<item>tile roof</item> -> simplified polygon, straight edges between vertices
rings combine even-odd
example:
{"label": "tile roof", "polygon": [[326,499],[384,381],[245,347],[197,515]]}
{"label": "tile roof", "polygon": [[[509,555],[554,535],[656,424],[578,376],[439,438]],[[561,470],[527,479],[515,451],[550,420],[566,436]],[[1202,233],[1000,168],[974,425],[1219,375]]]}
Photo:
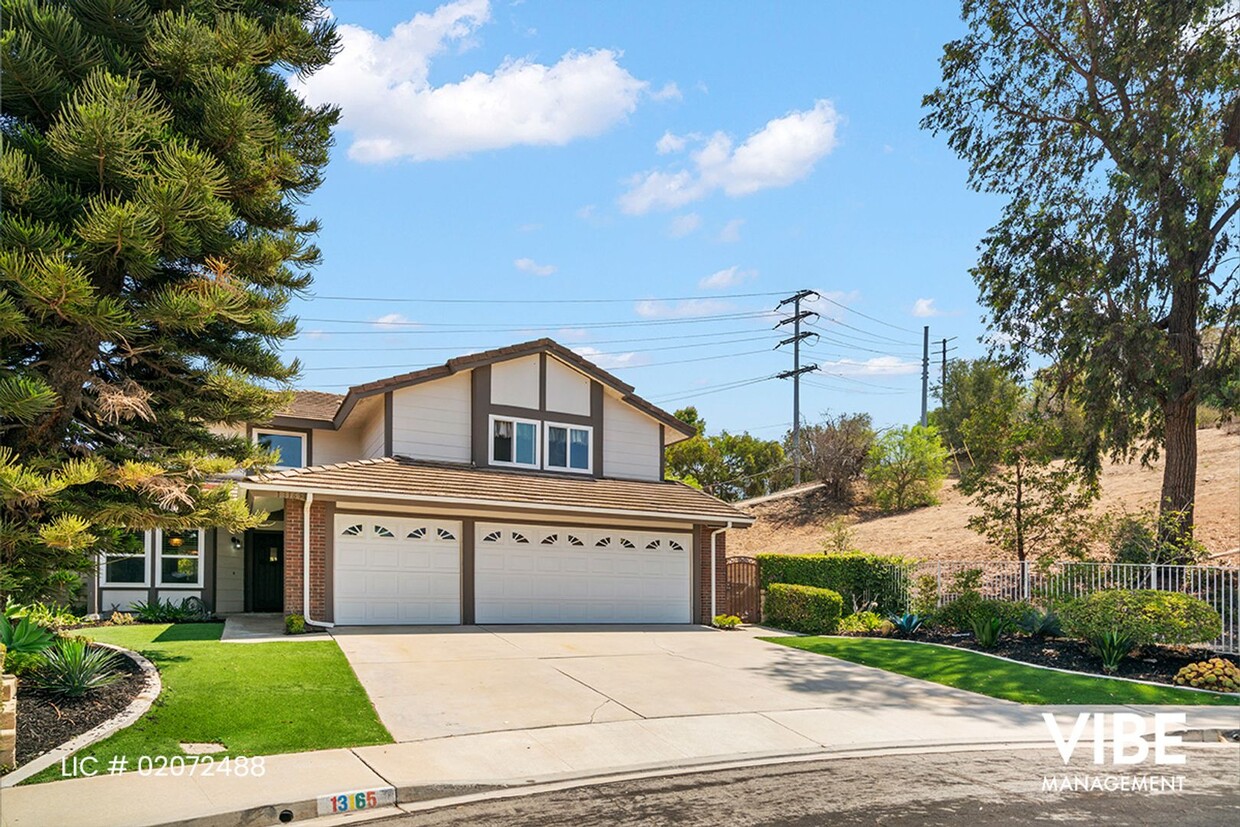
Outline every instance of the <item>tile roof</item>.
{"label": "tile roof", "polygon": [[256,490],[323,493],[349,493],[361,496],[385,497],[428,504],[469,504],[533,510],[544,509],[600,515],[634,515],[668,519],[684,519],[712,523],[731,521],[742,527],[751,524],[754,518],[725,502],[682,483],[609,479],[488,469],[389,457],[266,473],[248,477],[245,486]]}
{"label": "tile roof", "polygon": [[274,416],[303,419],[331,421],[345,398],[345,395],[316,391],[296,391],[293,401],[285,408],[277,412]]}

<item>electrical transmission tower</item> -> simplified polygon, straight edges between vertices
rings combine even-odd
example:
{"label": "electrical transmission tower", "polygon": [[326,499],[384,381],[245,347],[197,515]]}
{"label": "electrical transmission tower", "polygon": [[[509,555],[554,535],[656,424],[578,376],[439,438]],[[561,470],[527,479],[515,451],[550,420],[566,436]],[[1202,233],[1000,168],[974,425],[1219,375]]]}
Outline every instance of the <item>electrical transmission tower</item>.
{"label": "electrical transmission tower", "polygon": [[818,338],[818,334],[809,331],[801,332],[801,322],[811,317],[818,318],[819,314],[813,311],[801,311],[801,302],[808,298],[816,299],[821,296],[814,290],[802,290],[778,303],[776,311],[788,304],[793,304],[793,312],[791,316],[783,319],[776,324],[775,329],[789,324],[793,324],[793,335],[779,342],[776,349],[792,343],[793,347],[794,366],[792,370],[779,373],[777,377],[782,379],[793,378],[793,450],[794,484],[799,485],[801,481],[800,404],[800,375],[816,371],[820,368],[815,364],[802,367],[800,363],[800,347],[802,340],[811,337]]}
{"label": "electrical transmission tower", "polygon": [[941,348],[940,354],[941,358],[941,368],[940,403],[945,406],[946,402],[945,397],[947,382],[947,376],[948,352],[958,350],[955,346],[948,348],[948,343],[955,340],[958,337],[950,337],[940,340]]}

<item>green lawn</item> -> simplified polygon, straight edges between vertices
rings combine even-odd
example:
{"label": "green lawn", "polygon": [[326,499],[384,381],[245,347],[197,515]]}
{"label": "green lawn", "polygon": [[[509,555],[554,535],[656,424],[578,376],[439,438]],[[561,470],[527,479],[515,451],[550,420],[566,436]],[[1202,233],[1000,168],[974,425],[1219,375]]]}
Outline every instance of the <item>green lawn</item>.
{"label": "green lawn", "polygon": [[[106,627],[82,632],[95,640],[119,645],[142,653],[159,668],[164,689],[155,704],[141,720],[77,755],[97,757],[102,767],[114,756],[129,756],[132,769],[139,756],[181,756],[180,742],[215,742],[224,744],[229,752],[215,755],[261,755],[393,742],[340,649],[334,641],[220,644],[221,623]],[[36,776],[35,782],[61,778],[58,766]]]}
{"label": "green lawn", "polygon": [[1124,681],[1064,673],[998,660],[975,652],[883,638],[837,637],[777,637],[764,640],[996,698],[1030,704],[1139,704],[1238,705],[1240,698],[1215,695],[1183,690],[1170,686],[1155,686]]}

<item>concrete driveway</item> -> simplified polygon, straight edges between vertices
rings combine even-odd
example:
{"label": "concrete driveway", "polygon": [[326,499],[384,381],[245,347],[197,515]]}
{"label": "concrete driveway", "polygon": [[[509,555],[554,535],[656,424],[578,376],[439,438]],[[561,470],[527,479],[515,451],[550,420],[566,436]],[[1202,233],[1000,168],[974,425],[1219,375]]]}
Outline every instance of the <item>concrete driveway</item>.
{"label": "concrete driveway", "polygon": [[598,723],[746,713],[786,713],[794,719],[800,711],[835,709],[834,721],[841,724],[851,710],[866,717],[865,728],[872,737],[883,724],[874,710],[915,706],[928,712],[977,706],[978,696],[757,640],[756,635],[775,634],[764,630],[725,632],[702,627],[668,626],[633,627],[478,626],[474,627],[383,627],[335,629],[334,635],[394,738],[403,742],[479,733]]}

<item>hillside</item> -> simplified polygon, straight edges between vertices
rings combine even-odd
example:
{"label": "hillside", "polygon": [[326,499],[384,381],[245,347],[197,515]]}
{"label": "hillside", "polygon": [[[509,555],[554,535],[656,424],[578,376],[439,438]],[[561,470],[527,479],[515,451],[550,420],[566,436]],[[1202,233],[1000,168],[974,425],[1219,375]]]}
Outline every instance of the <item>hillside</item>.
{"label": "hillside", "polygon": [[[850,510],[822,502],[817,490],[783,498],[738,505],[756,515],[759,521],[748,530],[729,532],[728,554],[749,555],[761,552],[804,553],[820,551],[829,521],[843,513],[852,519],[857,548],[874,553],[907,555],[925,559],[986,559],[999,554],[966,525],[973,510],[966,497],[957,490],[953,480],[941,491],[941,505],[887,517],[867,508]],[[1240,548],[1240,436],[1213,429],[1199,430],[1198,500],[1196,511],[1196,534],[1213,554]],[[1134,511],[1157,502],[1161,481],[1161,463],[1147,469],[1135,464],[1109,464],[1103,471],[1100,511],[1124,507]]]}

